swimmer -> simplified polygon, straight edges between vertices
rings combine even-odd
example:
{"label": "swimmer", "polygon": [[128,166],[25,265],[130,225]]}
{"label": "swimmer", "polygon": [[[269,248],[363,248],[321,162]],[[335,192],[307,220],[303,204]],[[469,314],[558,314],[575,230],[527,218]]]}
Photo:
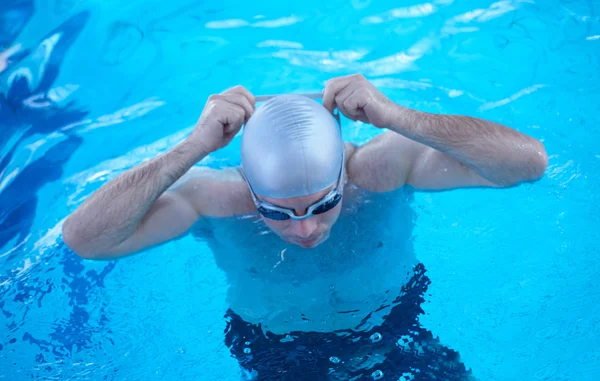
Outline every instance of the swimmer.
{"label": "swimmer", "polygon": [[[433,114],[406,108],[390,100],[360,74],[329,79],[322,94],[322,103],[300,95],[279,95],[257,107],[255,97],[240,85],[210,97],[192,133],[182,142],[160,156],[128,170],[99,189],[68,217],[63,225],[63,240],[74,252],[85,259],[111,259],[136,253],[190,233],[208,242],[218,266],[226,272],[229,281],[226,343],[248,377],[259,380],[288,380],[370,379],[396,379],[412,371],[414,379],[466,380],[473,378],[454,351],[445,347],[417,322],[428,281],[423,265],[417,263],[410,242],[411,206],[397,202],[399,192],[455,189],[465,187],[509,187],[542,178],[547,165],[547,155],[542,142],[501,124],[466,116]],[[241,167],[218,170],[197,166],[206,156],[228,145],[242,128]],[[343,141],[337,113],[382,130],[381,134],[359,146]],[[407,225],[391,227],[389,223],[405,217]]]}

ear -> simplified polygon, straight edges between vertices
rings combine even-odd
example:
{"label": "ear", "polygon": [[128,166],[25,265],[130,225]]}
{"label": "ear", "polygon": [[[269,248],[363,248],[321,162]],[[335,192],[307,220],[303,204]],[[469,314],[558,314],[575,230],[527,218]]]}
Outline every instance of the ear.
{"label": "ear", "polygon": [[345,155],[345,161],[344,166],[345,164],[344,173],[344,178],[343,182],[345,186],[347,184],[346,183],[350,181],[350,176],[348,163],[349,163],[352,157],[356,150],[356,146],[351,143],[347,142],[344,143]]}

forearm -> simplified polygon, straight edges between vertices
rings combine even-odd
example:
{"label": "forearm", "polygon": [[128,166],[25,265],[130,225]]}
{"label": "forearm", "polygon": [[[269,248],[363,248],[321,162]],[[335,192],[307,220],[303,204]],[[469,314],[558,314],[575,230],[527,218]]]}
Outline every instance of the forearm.
{"label": "forearm", "polygon": [[68,217],[63,226],[63,238],[68,245],[76,251],[93,250],[106,250],[123,242],[135,232],[138,225],[159,196],[196,163],[206,156],[195,147],[193,141],[187,140],[181,144],[164,154],[125,172],[102,187],[90,197],[74,212]]}
{"label": "forearm", "polygon": [[504,186],[513,185],[522,181],[534,180],[542,177],[547,165],[547,157],[545,149],[542,143],[513,129],[491,122],[480,119],[464,116],[428,114],[398,106],[395,110],[389,129],[406,137],[442,152],[474,170],[481,176],[496,184]]}

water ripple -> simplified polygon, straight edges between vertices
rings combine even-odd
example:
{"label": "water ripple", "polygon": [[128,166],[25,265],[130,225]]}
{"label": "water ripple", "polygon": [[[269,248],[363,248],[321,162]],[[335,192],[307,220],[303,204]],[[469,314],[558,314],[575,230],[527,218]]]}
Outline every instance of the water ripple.
{"label": "water ripple", "polygon": [[546,85],[538,84],[521,90],[518,92],[506,98],[496,101],[492,102],[488,102],[478,108],[480,111],[484,111],[503,106],[525,95],[531,94],[544,87]]}
{"label": "water ripple", "polygon": [[296,16],[292,15],[291,16],[270,20],[263,20],[252,23],[242,19],[232,19],[212,21],[206,23],[205,26],[208,29],[228,29],[244,27],[249,26],[249,27],[264,28],[275,28],[293,25],[299,23],[304,19]]}
{"label": "water ripple", "polygon": [[278,40],[267,40],[257,43],[257,47],[261,48],[265,48],[274,47],[288,49],[303,49],[304,47],[301,43],[292,41]]}
{"label": "water ripple", "polygon": [[398,19],[424,17],[433,14],[437,11],[437,7],[431,3],[424,3],[407,7],[393,9],[381,14],[366,17],[361,20],[361,23],[366,25],[373,24],[378,24]]}

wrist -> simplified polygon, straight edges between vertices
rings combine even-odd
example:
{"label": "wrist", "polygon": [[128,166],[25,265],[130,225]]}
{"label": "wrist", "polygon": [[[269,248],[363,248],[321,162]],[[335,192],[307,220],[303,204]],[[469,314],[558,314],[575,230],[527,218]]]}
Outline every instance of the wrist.
{"label": "wrist", "polygon": [[198,156],[204,157],[212,153],[217,149],[211,144],[207,143],[207,139],[194,131],[184,140],[181,144],[185,149]]}
{"label": "wrist", "polygon": [[172,149],[169,153],[174,159],[182,165],[191,167],[211,153],[205,146],[193,139],[188,138],[182,142]]}
{"label": "wrist", "polygon": [[415,127],[415,122],[417,118],[418,111],[395,104],[394,104],[391,110],[388,125],[388,129],[404,135],[407,132],[411,129]]}

